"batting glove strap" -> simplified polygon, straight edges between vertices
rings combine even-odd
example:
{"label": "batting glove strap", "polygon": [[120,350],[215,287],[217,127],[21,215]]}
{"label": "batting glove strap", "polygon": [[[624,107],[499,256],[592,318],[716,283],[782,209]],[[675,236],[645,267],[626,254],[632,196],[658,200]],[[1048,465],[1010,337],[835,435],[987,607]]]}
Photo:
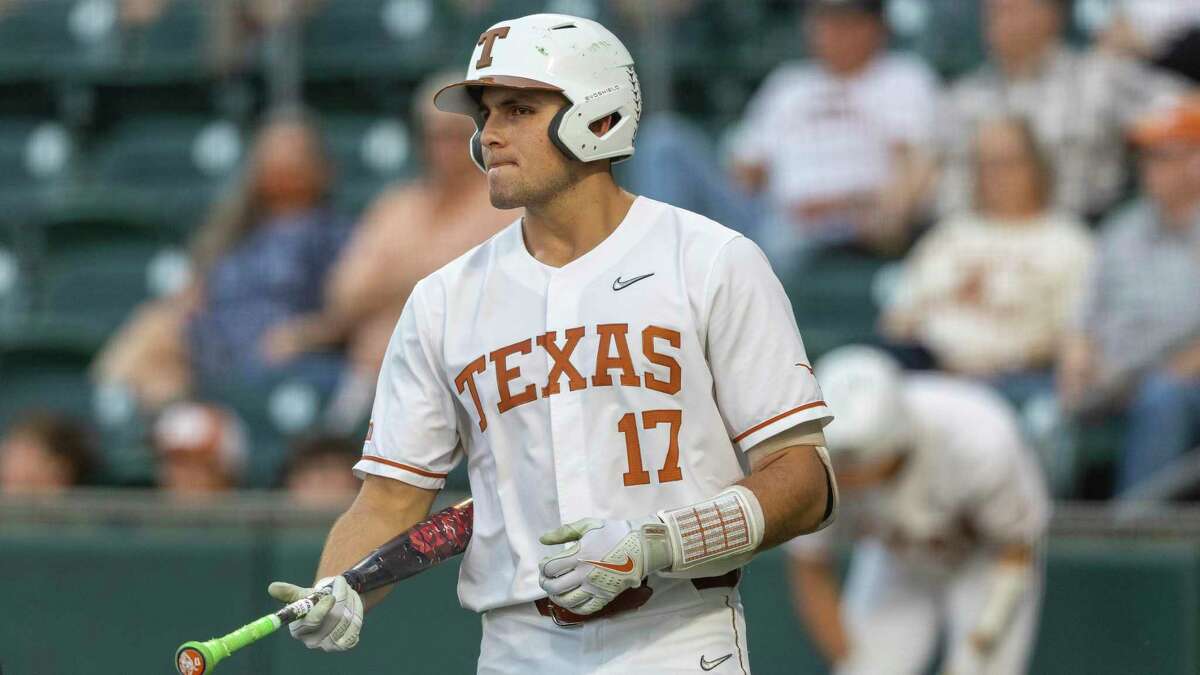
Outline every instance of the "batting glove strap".
{"label": "batting glove strap", "polygon": [[661,573],[665,576],[690,578],[719,575],[746,564],[763,540],[764,518],[761,507],[754,493],[745,487],[734,485],[710,499],[677,509],[660,511],[658,515],[666,530],[665,537],[672,556],[670,565]]}
{"label": "batting glove strap", "polygon": [[313,589],[302,589],[302,595],[306,595],[317,589],[327,586],[331,587],[332,593],[319,601],[307,615],[289,624],[289,630],[293,637],[301,641],[310,649],[320,649],[328,652],[347,651],[358,644],[364,612],[361,596],[348,585],[342,576],[323,578],[314,585]]}

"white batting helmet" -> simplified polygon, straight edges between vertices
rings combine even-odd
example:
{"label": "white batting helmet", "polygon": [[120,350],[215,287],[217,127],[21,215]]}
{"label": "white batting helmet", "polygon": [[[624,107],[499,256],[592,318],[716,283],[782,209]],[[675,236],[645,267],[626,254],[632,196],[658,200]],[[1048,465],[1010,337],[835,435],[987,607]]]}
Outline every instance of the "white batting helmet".
{"label": "white batting helmet", "polygon": [[[477,129],[471,140],[471,157],[484,170],[480,136],[483,125],[478,96],[478,88],[491,86],[561,92],[570,103],[552,119],[549,130],[550,140],[567,156],[585,162],[607,159],[619,161],[633,155],[635,137],[641,111],[641,94],[631,55],[615,35],[595,21],[562,14],[535,14],[495,24],[481,35],[471,57],[466,80],[441,89],[434,97],[435,106],[441,110],[470,116],[475,120]],[[588,127],[594,122],[614,114],[618,116],[616,123],[599,137]]]}
{"label": "white batting helmet", "polygon": [[897,454],[908,450],[911,428],[903,398],[903,373],[898,363],[883,351],[868,346],[852,345],[834,349],[815,363],[815,373],[824,397],[836,417],[824,430],[827,446],[831,453],[852,455],[855,460],[869,460]]}

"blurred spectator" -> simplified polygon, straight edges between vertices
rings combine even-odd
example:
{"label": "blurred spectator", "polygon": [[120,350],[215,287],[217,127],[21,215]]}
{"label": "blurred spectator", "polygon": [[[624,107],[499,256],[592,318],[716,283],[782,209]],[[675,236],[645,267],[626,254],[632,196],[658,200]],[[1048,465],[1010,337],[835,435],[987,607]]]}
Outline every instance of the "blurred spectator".
{"label": "blurred spectator", "polygon": [[[329,0],[208,0],[206,13],[209,18],[209,61],[216,72],[220,74],[234,73],[251,68],[260,60],[267,38],[287,27],[289,22],[301,21]],[[132,0],[132,1],[152,4],[158,0]]]}
{"label": "blurred spectator", "polygon": [[1101,48],[1120,56],[1147,60],[1166,70],[1171,70],[1200,83],[1200,0],[1116,0],[1111,21],[1099,38]]}
{"label": "blurred spectator", "polygon": [[[1013,409],[991,391],[969,381],[940,374],[905,374],[882,352],[857,345],[830,351],[814,368],[823,392],[837,417],[824,431],[846,506],[830,529],[788,543],[797,606],[815,644],[839,675],[927,672],[940,642],[945,647],[941,673],[1011,675],[1027,672],[1037,626],[1044,572],[1035,555],[1049,522],[1050,501],[1033,453],[1024,445]],[[834,572],[833,539],[852,539],[854,546],[844,591],[839,591]]]}
{"label": "blurred spectator", "polygon": [[180,402],[168,406],[153,424],[152,441],[157,459],[157,485],[173,497],[186,498],[206,498],[235,488],[245,470],[248,450],[245,432],[240,421],[232,411],[212,405],[192,402]]}
{"label": "blurred spectator", "polygon": [[1139,148],[1139,169],[1144,197],[1106,222],[1077,332],[1062,355],[1059,384],[1061,398],[1068,408],[1079,411],[1123,405],[1128,413],[1128,428],[1118,475],[1118,491],[1126,491],[1200,441],[1200,253],[1200,98],[1190,98],[1172,109],[1146,117],[1135,127],[1133,137]]}
{"label": "blurred spectator", "polygon": [[882,16],[883,0],[808,0],[804,23],[807,41],[814,58],[810,61],[780,65],[765,81],[748,106],[735,157],[738,179],[752,190],[764,190],[771,212],[760,236],[766,252],[783,262],[813,244],[856,242],[887,252],[906,240],[907,229],[924,196],[932,165],[924,150],[933,133],[937,86],[933,72],[915,57],[887,53],[887,28]]}
{"label": "blurred spectator", "polygon": [[[927,349],[936,365],[955,372],[994,379],[997,384],[1052,389],[1049,368],[1061,343],[1083,287],[1092,251],[1089,231],[1076,218],[1049,210],[1052,170],[1023,119],[1003,118],[982,122],[975,137],[973,157],[978,182],[973,209],[940,222],[919,243],[907,260],[891,305],[884,312],[883,327],[890,340],[914,342]],[[1033,392],[1009,391],[1018,398]]]}
{"label": "blurred spectator", "polygon": [[344,506],[354,499],[360,488],[360,483],[351,470],[361,454],[359,446],[345,438],[328,436],[306,439],[296,443],[285,470],[284,485],[289,497],[300,505],[317,508]]}
{"label": "blurred spectator", "polygon": [[56,413],[32,411],[20,415],[17,422],[11,425],[0,442],[0,493],[15,494],[56,493],[91,480],[96,467],[97,455],[90,432],[78,422]]}
{"label": "blurred spectator", "polygon": [[314,123],[296,111],[286,110],[272,114],[258,133],[246,175],[232,197],[219,204],[199,233],[193,251],[193,284],[178,296],[142,307],[102,352],[94,371],[101,382],[125,384],[151,409],[201,386],[233,382],[254,385],[285,375],[298,376],[324,391],[333,389],[341,370],[342,359],[334,354],[298,354],[271,329],[319,309],[327,273],[349,233],[349,224],[326,207],[332,172]]}
{"label": "blurred spectator", "polygon": [[433,96],[442,86],[461,80],[461,72],[441,73],[424,83],[414,95],[413,117],[419,127],[422,144],[424,174],[419,179],[383,192],[368,209],[351,240],[330,271],[323,311],[283,324],[269,338],[278,356],[299,354],[347,339],[356,386],[366,392],[365,413],[386,348],[408,295],[419,280],[491,236],[519,216],[518,212],[497,210],[491,205],[485,175],[472,163],[467,144],[475,129],[468,118],[439,111],[432,104]]}
{"label": "blurred spectator", "polygon": [[985,34],[990,62],[951,88],[945,141],[947,148],[941,188],[941,206],[946,213],[964,209],[974,193],[969,154],[970,130],[981,118],[1004,112],[1030,118],[1034,133],[1055,164],[1054,204],[1061,210],[1097,217],[1119,200],[1126,182],[1123,128],[1139,114],[1156,105],[1166,103],[1183,90],[1182,82],[1132,61],[1094,50],[1084,52],[1068,47],[1061,38],[1068,0],[984,0]]}

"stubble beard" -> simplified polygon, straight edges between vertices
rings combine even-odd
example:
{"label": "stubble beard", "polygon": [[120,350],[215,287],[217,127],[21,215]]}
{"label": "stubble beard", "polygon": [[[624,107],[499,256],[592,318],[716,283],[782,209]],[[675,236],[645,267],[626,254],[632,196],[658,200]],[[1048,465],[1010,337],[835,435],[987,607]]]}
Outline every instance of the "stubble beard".
{"label": "stubble beard", "polygon": [[494,181],[489,179],[489,197],[494,208],[501,209],[509,209],[534,206],[535,207],[547,203],[576,184],[582,177],[580,167],[571,162],[564,162],[560,171],[551,172],[536,183],[523,176],[499,185]]}

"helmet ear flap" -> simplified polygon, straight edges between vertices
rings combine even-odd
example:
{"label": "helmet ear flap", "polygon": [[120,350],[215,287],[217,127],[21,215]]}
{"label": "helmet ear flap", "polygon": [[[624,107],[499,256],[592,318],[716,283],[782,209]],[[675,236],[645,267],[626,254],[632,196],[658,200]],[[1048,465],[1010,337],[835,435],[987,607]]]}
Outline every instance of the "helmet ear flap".
{"label": "helmet ear flap", "polygon": [[548,127],[549,137],[552,143],[556,147],[569,159],[581,159],[562,140],[560,135],[561,125],[568,113],[577,107],[573,105],[567,105],[560,109],[552,119]]}
{"label": "helmet ear flap", "polygon": [[481,139],[481,131],[478,127],[470,140],[470,155],[473,161],[478,168],[486,173],[486,168],[484,164],[482,150]]}

